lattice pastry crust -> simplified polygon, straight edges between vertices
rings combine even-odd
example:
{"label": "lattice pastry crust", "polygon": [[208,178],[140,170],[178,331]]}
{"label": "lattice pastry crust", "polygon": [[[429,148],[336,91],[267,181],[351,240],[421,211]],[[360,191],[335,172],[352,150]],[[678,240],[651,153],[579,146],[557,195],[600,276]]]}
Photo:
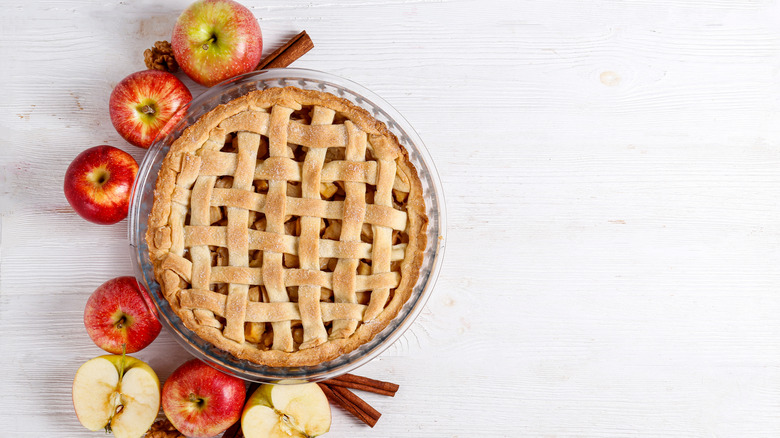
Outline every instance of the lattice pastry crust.
{"label": "lattice pastry crust", "polygon": [[215,108],[192,125],[173,143],[159,171],[146,238],[155,275],[168,302],[187,327],[207,341],[241,359],[274,367],[314,365],[340,356],[370,340],[393,319],[410,296],[418,278],[426,242],[427,219],[420,180],[406,152],[391,132],[362,108],[328,93],[288,87],[255,91]]}

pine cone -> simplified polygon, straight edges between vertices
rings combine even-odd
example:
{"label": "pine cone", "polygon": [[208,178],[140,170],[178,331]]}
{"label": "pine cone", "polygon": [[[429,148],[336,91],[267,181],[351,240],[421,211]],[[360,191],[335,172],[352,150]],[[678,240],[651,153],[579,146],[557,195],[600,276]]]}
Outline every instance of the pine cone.
{"label": "pine cone", "polygon": [[163,419],[155,421],[152,425],[151,428],[144,437],[146,438],[186,438],[186,436],[182,434],[172,425],[168,419]]}
{"label": "pine cone", "polygon": [[171,45],[168,41],[157,41],[151,49],[146,49],[144,52],[144,58],[145,64],[148,69],[159,70],[163,71],[174,72],[178,69],[178,65],[174,57]]}

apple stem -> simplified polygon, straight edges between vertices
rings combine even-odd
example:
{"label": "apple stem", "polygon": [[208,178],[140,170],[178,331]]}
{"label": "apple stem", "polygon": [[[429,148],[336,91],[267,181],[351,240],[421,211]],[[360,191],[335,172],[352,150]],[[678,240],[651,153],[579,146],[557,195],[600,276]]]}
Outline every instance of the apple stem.
{"label": "apple stem", "polygon": [[212,36],[207,42],[202,45],[202,49],[205,51],[207,51],[210,47],[210,45],[214,43],[216,41],[216,37],[214,36]]}
{"label": "apple stem", "polygon": [[197,405],[199,408],[202,407],[205,402],[205,400],[201,397],[196,396],[193,392],[189,396],[189,401]]}
{"label": "apple stem", "polygon": [[149,105],[144,105],[141,109],[141,110],[144,114],[151,115],[155,114],[155,111],[153,107]]}

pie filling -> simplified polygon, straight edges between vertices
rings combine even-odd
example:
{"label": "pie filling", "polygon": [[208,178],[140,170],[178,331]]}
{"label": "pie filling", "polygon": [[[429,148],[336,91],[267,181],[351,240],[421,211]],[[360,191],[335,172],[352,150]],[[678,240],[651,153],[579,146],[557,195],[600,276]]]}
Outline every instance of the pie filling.
{"label": "pie filling", "polygon": [[366,112],[333,95],[287,87],[254,92],[216,108],[186,130],[172,146],[160,170],[147,237],[155,273],[165,295],[186,326],[210,342],[240,358],[274,366],[314,364],[339,356],[370,340],[396,315],[411,293],[419,273],[427,223],[418,176],[396,138]]}

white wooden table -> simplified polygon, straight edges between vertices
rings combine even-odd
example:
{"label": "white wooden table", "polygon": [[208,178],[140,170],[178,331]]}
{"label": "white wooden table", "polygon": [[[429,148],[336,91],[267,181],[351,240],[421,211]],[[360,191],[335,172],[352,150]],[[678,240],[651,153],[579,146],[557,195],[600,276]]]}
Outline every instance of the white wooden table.
{"label": "white wooden table", "polygon": [[[418,130],[440,170],[448,205],[447,253],[439,281],[426,309],[401,340],[357,373],[400,383],[396,398],[365,397],[384,414],[373,431],[335,408],[331,437],[633,437],[778,437],[780,426],[780,5],[768,0],[340,1],[242,0],[260,19],[267,54],[304,28],[317,46],[294,66],[331,72],[365,85],[394,105]],[[0,164],[0,437],[99,437],[79,426],[71,405],[70,385],[77,366],[102,352],[90,341],[81,322],[85,300],[101,282],[132,273],[125,221],[111,227],[88,224],[72,211],[61,192],[65,168],[80,151],[102,143],[121,147],[140,161],[144,151],[125,143],[113,129],[108,114],[108,97],[115,83],[143,66],[141,52],[157,40],[168,39],[175,19],[190,1],[5,0],[0,8],[0,127],[3,131]],[[165,378],[189,356],[165,332],[149,348],[137,354]],[[204,89],[186,81],[196,96]]]}

